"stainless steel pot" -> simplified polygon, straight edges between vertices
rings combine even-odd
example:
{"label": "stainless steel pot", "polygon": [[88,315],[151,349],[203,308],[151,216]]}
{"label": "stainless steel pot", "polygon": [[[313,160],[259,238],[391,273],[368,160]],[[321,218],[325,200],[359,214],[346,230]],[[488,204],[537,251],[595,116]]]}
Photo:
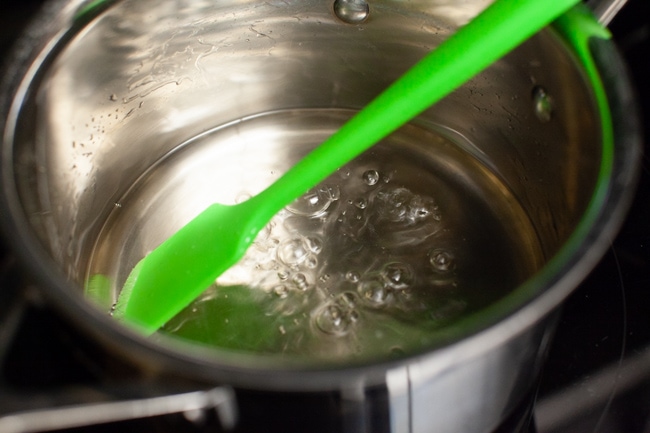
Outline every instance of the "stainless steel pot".
{"label": "stainless steel pot", "polygon": [[[611,42],[588,30],[593,21],[578,10],[544,31],[427,112],[394,137],[380,163],[390,173],[390,161],[400,168],[391,180],[414,190],[429,183],[426,173],[433,166],[469,196],[479,197],[496,222],[507,221],[509,230],[498,231],[511,259],[522,259],[509,281],[513,287],[427,336],[423,345],[389,356],[297,362],[290,357],[207,349],[171,338],[147,340],[111,319],[106,313],[125,274],[138,258],[212,200],[233,200],[240,191],[255,192],[319,141],[488,2],[417,2],[375,1],[355,15],[327,1],[277,2],[136,1],[51,3],[21,42],[2,86],[2,223],[8,238],[46,297],[100,343],[154,376],[184,378],[207,386],[231,386],[240,415],[233,428],[248,432],[251,420],[263,416],[264,431],[385,431],[488,432],[495,428],[532,389],[552,330],[555,309],[599,259],[622,219],[635,181],[639,139],[632,94],[622,65]],[[119,264],[98,269],[114,279],[100,308],[82,296],[87,278],[97,262]],[[178,155],[201,146],[203,138],[217,136],[233,146],[212,159],[200,152],[189,169],[174,162]],[[146,188],[162,179],[171,180],[172,188]],[[252,175],[242,177],[226,169],[236,164]],[[203,167],[208,163],[226,163],[219,172]],[[423,170],[412,169],[414,160],[427,161]],[[313,417],[294,416],[305,411],[321,414]],[[469,218],[460,210],[451,220]]]}

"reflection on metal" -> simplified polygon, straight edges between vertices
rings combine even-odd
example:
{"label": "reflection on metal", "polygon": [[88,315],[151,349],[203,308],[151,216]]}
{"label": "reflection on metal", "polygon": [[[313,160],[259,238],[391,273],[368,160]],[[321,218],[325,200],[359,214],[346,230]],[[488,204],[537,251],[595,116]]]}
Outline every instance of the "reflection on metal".
{"label": "reflection on metal", "polygon": [[601,24],[608,25],[620,10],[627,2],[627,0],[591,0],[587,2],[589,6],[593,10],[594,14]]}
{"label": "reflection on metal", "polygon": [[[3,155],[14,155],[1,166],[6,181],[13,174],[0,197],[4,209],[18,210],[7,219],[13,232],[30,234],[20,252],[38,252],[35,259],[23,257],[38,278],[56,278],[52,262],[74,274],[68,278],[80,283],[107,210],[120,202],[120,213],[129,209],[120,199],[145,170],[189,137],[256,113],[277,113],[296,108],[354,108],[362,105],[449,33],[451,24],[466,18],[465,4],[485,1],[439,0],[385,1],[409,8],[377,7],[363,28],[341,24],[320,1],[268,2],[233,0],[197,2],[139,0],[119,3],[129,8],[111,8],[50,58],[52,69],[40,72],[34,83],[25,78],[37,59],[24,54],[13,74],[31,86],[15,99],[16,110],[4,133]],[[620,217],[617,189],[589,234],[599,242],[582,244],[568,262],[550,270],[529,287],[548,290],[495,326],[442,350],[400,360],[385,377],[386,364],[343,369],[257,370],[247,365],[233,370],[219,360],[171,355],[165,346],[157,353],[144,346],[142,363],[162,356],[172,375],[226,377],[235,388],[276,390],[252,398],[254,404],[272,406],[292,390],[329,397],[332,388],[359,382],[388,387],[393,431],[482,432],[493,426],[527,394],[540,362],[539,350],[547,324],[539,322],[591,268]],[[593,148],[600,138],[590,93],[571,55],[552,33],[544,31],[486,73],[424,114],[422,125],[443,125],[464,139],[458,144],[508,185],[509,191],[521,198],[551,256],[567,238],[587,203],[600,153]],[[26,432],[98,422],[168,413],[170,407],[189,418],[202,408],[221,407],[203,393],[186,395],[19,414],[0,418],[0,431]],[[74,286],[56,279],[47,286],[74,317],[97,335],[117,336],[111,346],[130,359],[135,356],[125,351],[139,342],[95,312],[81,308]],[[559,105],[551,123],[529,122],[531,84],[547,86]],[[615,155],[617,166],[612,178],[629,191],[631,168],[625,161],[639,159],[629,138]],[[365,409],[375,395],[345,394],[345,406]],[[189,195],[181,195],[173,216],[188,209]],[[46,43],[56,46],[52,39],[35,40],[35,58]],[[455,9],[440,19],[426,16],[433,10]],[[234,410],[225,410],[231,417],[220,415],[224,426],[234,424]],[[129,226],[150,231],[158,226],[149,221]],[[564,186],[569,177],[576,186],[570,197]],[[168,222],[173,214],[161,211],[159,219]],[[290,162],[286,152],[268,152]],[[575,203],[576,213],[567,214],[567,203]],[[419,5],[430,7],[411,19]],[[47,21],[55,23],[71,21],[58,16]],[[314,410],[308,397],[300,407]],[[494,310],[494,319],[506,316],[503,310]],[[188,188],[199,198],[198,186]],[[262,140],[268,150],[269,135]]]}
{"label": "reflection on metal", "polygon": [[181,394],[126,401],[89,404],[39,410],[17,413],[0,417],[0,432],[7,433],[21,433],[42,432],[124,421],[178,413],[183,414],[190,420],[195,419],[198,412],[216,410],[223,430],[230,430],[235,426],[237,415],[233,392],[227,388],[216,388],[208,391],[199,391]]}
{"label": "reflection on metal", "polygon": [[398,433],[406,433],[412,431],[411,412],[411,391],[408,367],[401,367],[390,370],[386,373],[386,381],[389,393],[390,403],[390,410],[391,432]]}

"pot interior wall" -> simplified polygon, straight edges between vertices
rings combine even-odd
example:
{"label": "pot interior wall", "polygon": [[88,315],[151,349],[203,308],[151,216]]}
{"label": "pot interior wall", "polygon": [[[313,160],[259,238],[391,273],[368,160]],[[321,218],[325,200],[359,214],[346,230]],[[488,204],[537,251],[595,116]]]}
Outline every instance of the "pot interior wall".
{"label": "pot interior wall", "polygon": [[[118,2],[50,54],[23,102],[15,134],[15,166],[21,199],[30,223],[56,262],[82,290],[95,274],[108,275],[110,289],[94,299],[107,311],[131,268],[142,256],[212,202],[232,202],[261,190],[452,32],[465,18],[436,1],[424,8],[386,0],[371,2],[370,15],[363,23],[351,24],[338,19],[328,1],[251,2],[231,1],[192,2],[139,0]],[[444,251],[457,258],[458,270],[435,280],[444,301],[436,312],[442,326],[453,322],[457,311],[474,312],[529,278],[567,240],[590,200],[600,165],[600,125],[592,94],[575,59],[552,30],[545,30],[425,113],[394,136],[328,181],[330,200],[337,201],[338,211],[365,208],[357,201],[363,183],[341,188],[345,176],[378,177],[380,185],[365,197],[371,208],[406,190],[410,201],[436,201],[428,211],[456,224],[412,226],[411,237],[428,238],[433,232],[454,234],[463,240]],[[395,236],[395,227],[373,221],[388,238],[369,240],[361,229],[343,234],[373,245],[383,268],[399,261],[418,274],[419,259],[384,257],[385,242],[401,250],[419,250]],[[431,264],[444,265],[448,258],[429,245],[420,248]],[[338,267],[331,255],[328,271],[306,277],[308,286],[317,286]],[[270,282],[264,296],[272,292],[279,298],[302,283],[294,279],[291,287]],[[484,279],[472,292],[476,303],[463,299],[462,283]],[[330,335],[345,332],[315,318],[311,326],[327,328]],[[341,275],[337,285],[355,283],[364,276]],[[308,231],[310,222],[293,223],[292,229]],[[288,262],[304,260],[292,249]],[[434,341],[418,336],[417,346]],[[464,242],[473,253],[458,252]],[[362,298],[370,292],[351,290]],[[360,268],[371,269],[370,258]],[[239,285],[236,274],[231,285]]]}

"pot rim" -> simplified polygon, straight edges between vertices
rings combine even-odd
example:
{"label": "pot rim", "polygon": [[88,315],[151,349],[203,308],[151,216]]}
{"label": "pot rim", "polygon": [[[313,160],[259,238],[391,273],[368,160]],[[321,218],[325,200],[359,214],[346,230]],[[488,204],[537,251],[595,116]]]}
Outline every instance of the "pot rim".
{"label": "pot rim", "polygon": [[[384,382],[388,371],[415,362],[424,362],[434,371],[444,370],[454,363],[483,353],[522,333],[543,319],[562,302],[598,262],[611,243],[630,205],[639,171],[640,125],[627,71],[611,39],[592,38],[589,47],[599,76],[591,81],[596,88],[602,84],[605,105],[601,105],[601,117],[605,125],[611,117],[611,135],[603,128],[603,155],[611,151],[611,158],[605,157],[594,196],[578,227],[557,254],[535,275],[508,295],[481,312],[461,321],[462,329],[450,335],[450,343],[400,359],[353,365],[308,366],[291,364],[283,360],[280,365],[269,364],[267,358],[252,355],[250,364],[241,363],[241,355],[228,355],[218,360],[214,355],[200,358],[197,352],[171,348],[148,340],[103,314],[83,299],[54,262],[31,230],[21,206],[13,177],[12,158],[12,122],[17,116],[13,101],[21,101],[27,83],[33,78],[48,48],[66,38],[66,33],[80,29],[92,18],[88,11],[98,4],[93,13],[103,10],[105,2],[89,2],[56,0],[47,4],[27,30],[10,57],[0,89],[0,129],[3,139],[0,160],[0,174],[4,192],[0,198],[0,224],[9,245],[42,293],[74,324],[104,345],[144,368],[155,371],[172,371],[190,379],[263,389],[321,390]],[[553,28],[566,45],[575,52],[575,42],[567,41],[566,31],[575,31],[569,18],[565,24],[554,23]],[[75,23],[65,32],[57,31],[67,23]]]}

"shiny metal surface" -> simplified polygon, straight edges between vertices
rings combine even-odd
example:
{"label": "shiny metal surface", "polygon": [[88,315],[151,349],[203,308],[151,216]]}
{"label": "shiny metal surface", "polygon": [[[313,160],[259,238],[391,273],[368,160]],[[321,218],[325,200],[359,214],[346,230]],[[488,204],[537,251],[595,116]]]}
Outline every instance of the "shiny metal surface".
{"label": "shiny metal surface", "polygon": [[[489,315],[480,315],[466,328],[451,333],[444,347],[387,362],[317,370],[266,365],[259,359],[205,351],[176,343],[154,344],[117,325],[80,296],[90,255],[106,218],[122,197],[146,170],[186,140],[212,128],[250,116],[280,110],[337,108],[355,110],[365,103],[487,2],[371,2],[369,17],[359,25],[340,22],[327,1],[275,2],[156,2],[142,0],[117,2],[92,19],[92,13],[78,14],[80,3],[71,2],[49,16],[33,35],[37,43],[27,44],[5,80],[3,106],[3,221],[14,237],[14,243],[51,299],[98,340],[153,372],[198,378],[209,383],[227,383],[236,388],[273,391],[256,403],[274,407],[273,392],[333,392],[342,406],[355,414],[352,421],[344,416],[337,431],[377,431],[367,417],[375,387],[386,391],[392,432],[490,432],[529,390],[541,364],[554,319],[550,313],[594,264],[619,221],[636,154],[633,130],[616,130],[623,144],[616,148],[613,194],[589,235],[557,269],[545,269],[532,279],[527,291],[515,292],[510,304],[496,305]],[[447,128],[458,139],[458,146],[492,172],[525,209],[546,258],[552,257],[570,237],[588,205],[600,165],[600,125],[592,94],[575,59],[553,31],[547,29],[423,115],[416,123],[423,127]],[[627,101],[625,88],[609,96]],[[173,218],[186,218],[181,207]]]}
{"label": "shiny metal surface", "polygon": [[233,428],[236,422],[237,415],[234,406],[234,397],[230,389],[218,388],[212,390],[126,401],[88,404],[22,412],[6,416],[0,416],[0,430],[4,433],[29,433],[71,429],[90,425],[129,420],[179,412],[184,413],[187,417],[201,416],[203,411],[216,411],[225,431]]}
{"label": "shiny metal surface", "polygon": [[594,14],[602,24],[606,25],[610,23],[611,21],[625,4],[627,3],[627,0],[588,0],[589,7],[593,10]]}
{"label": "shiny metal surface", "polygon": [[[23,194],[29,214],[49,214],[35,223],[52,252],[75,280],[82,281],[89,250],[106,213],[145,170],[184,141],[208,129],[248,116],[272,111],[329,107],[359,108],[442,39],[451,29],[437,18],[424,15],[411,18],[413,12],[392,8],[390,3],[375,4],[371,21],[359,26],[345,25],[333,17],[327,4],[319,8],[307,3],[296,3],[289,15],[284,7],[271,4],[248,6],[222,1],[215,10],[210,4],[180,3],[159,6],[156,20],[142,26],[152,7],[140,2],[110,9],[56,56],[37,93],[39,108],[36,118],[21,117],[20,131],[34,131],[33,147],[16,148],[17,170],[32,171],[31,163],[39,167],[39,195]],[[574,108],[588,109],[590,96],[582,79],[550,35],[544,34],[518,51],[509,62],[500,63],[432,109],[421,119],[456,131],[470,143],[468,151],[501,176],[528,211],[548,257],[566,237],[584,209],[599,162],[593,151],[585,151],[599,137],[594,113],[584,120],[573,118]],[[535,120],[530,96],[538,83],[543,83],[557,102],[557,129]],[[561,137],[572,135],[575,149],[559,145]],[[525,183],[526,176],[552,183],[541,190],[539,184]],[[558,175],[549,173],[547,161],[558,161]],[[550,226],[550,212],[563,219]],[[564,189],[565,197],[552,193]]]}

